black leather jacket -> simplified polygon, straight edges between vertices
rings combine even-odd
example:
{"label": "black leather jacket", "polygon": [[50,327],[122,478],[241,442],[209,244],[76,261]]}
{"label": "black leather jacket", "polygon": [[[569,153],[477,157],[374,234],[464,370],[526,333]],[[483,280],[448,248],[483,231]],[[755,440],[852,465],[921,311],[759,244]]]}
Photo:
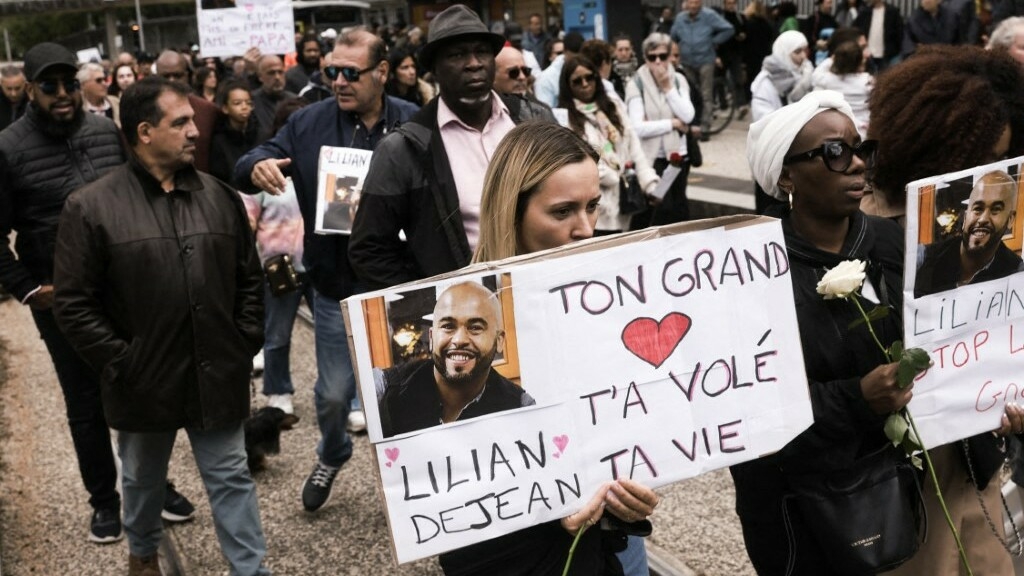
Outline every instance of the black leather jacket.
{"label": "black leather jacket", "polygon": [[[115,124],[109,119],[86,113],[77,129],[67,138],[54,138],[40,128],[39,113],[32,105],[25,115],[0,133],[0,285],[21,301],[38,286],[52,283],[53,257],[57,223],[66,198],[74,190],[96,179],[125,161],[120,136]],[[11,250],[8,239],[12,230],[17,232],[15,247],[17,256]]]}
{"label": "black leather jacket", "polygon": [[177,171],[175,190],[166,193],[146,170],[132,161],[68,197],[60,222],[55,265],[55,317],[70,343],[101,377],[102,400],[107,421],[114,429],[138,432],[172,431],[181,427],[208,429],[240,423],[249,413],[249,381],[253,357],[263,344],[262,273],[241,198],[233,189],[212,176],[189,168]]}

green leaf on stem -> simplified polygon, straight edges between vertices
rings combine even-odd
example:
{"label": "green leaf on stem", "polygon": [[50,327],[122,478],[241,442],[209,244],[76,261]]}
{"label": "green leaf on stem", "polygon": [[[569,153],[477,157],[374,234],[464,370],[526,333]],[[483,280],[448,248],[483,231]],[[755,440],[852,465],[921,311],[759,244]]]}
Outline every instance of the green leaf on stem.
{"label": "green leaf on stem", "polygon": [[922,372],[930,366],[931,362],[930,358],[927,352],[920,348],[912,348],[901,351],[902,353],[899,357],[899,365],[897,369],[897,381],[900,388],[904,389]]}
{"label": "green leaf on stem", "polygon": [[852,321],[848,324],[848,329],[853,329],[866,321],[871,322],[885,318],[889,312],[889,308],[885,306],[877,306],[859,318]]}
{"label": "green leaf on stem", "polygon": [[901,358],[904,352],[904,348],[902,340],[895,340],[890,346],[888,352],[890,358]]}
{"label": "green leaf on stem", "polygon": [[903,442],[909,429],[909,425],[901,414],[893,412],[886,420],[884,427],[886,437],[892,442],[894,446],[900,446]]}

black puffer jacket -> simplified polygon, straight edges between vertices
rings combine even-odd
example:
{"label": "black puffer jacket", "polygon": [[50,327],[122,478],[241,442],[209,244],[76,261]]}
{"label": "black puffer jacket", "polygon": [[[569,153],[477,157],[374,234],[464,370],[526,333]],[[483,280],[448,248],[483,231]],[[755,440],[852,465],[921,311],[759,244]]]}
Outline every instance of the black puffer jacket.
{"label": "black puffer jacket", "polygon": [[67,201],[59,226],[55,271],[55,317],[76,351],[101,375],[101,391],[106,420],[114,429],[137,432],[171,431],[183,427],[207,429],[240,423],[249,413],[251,359],[263,344],[262,274],[241,199],[233,189],[213,177],[190,168],[177,171],[175,190],[165,193],[156,180],[138,164],[130,162],[73,194]]}
{"label": "black puffer jacket", "polygon": [[[53,257],[57,223],[66,198],[74,190],[97,179],[125,161],[118,128],[111,120],[91,114],[84,114],[80,125],[69,139],[57,139],[43,132],[39,122],[39,112],[31,105],[25,115],[0,133],[0,285],[21,301],[38,286],[52,283]],[[8,238],[12,230],[17,232],[16,244],[17,258],[10,248]]]}

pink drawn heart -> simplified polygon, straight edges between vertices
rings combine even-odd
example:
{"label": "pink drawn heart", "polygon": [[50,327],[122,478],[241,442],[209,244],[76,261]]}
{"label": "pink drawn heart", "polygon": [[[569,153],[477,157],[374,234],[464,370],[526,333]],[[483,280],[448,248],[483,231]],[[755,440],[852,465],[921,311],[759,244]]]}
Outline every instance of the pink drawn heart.
{"label": "pink drawn heart", "polygon": [[396,448],[386,448],[384,452],[389,461],[390,462],[385,463],[386,466],[391,467],[392,462],[397,461],[400,452],[399,448],[395,447]]}
{"label": "pink drawn heart", "polygon": [[558,454],[555,454],[556,457],[561,453],[565,451],[565,449],[569,442],[569,436],[565,435],[554,436],[553,441],[559,451]]}
{"label": "pink drawn heart", "polygon": [[244,4],[244,9],[248,12],[252,12],[254,8],[255,7],[251,4],[246,4],[245,6]]}
{"label": "pink drawn heart", "polygon": [[386,462],[385,465],[390,468],[392,466],[392,462],[388,461],[390,462]]}
{"label": "pink drawn heart", "polygon": [[673,352],[691,327],[691,318],[685,314],[677,312],[670,312],[660,322],[648,317],[637,318],[628,323],[624,329],[621,338],[626,348],[635,355],[656,368],[660,366]]}

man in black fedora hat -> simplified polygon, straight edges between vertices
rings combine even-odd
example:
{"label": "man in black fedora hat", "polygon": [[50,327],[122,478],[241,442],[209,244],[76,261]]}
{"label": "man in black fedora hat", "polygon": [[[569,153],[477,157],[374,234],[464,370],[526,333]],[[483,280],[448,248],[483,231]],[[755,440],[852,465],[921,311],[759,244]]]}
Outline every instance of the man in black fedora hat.
{"label": "man in black fedora hat", "polygon": [[440,88],[440,96],[426,105],[416,116],[382,141],[372,159],[349,244],[349,256],[354,269],[369,288],[381,288],[461,268],[469,263],[478,238],[480,202],[485,172],[497,144],[520,120],[520,101],[503,98],[493,91],[495,56],[505,44],[505,37],[490,32],[474,11],[462,5],[453,5],[437,15],[430,24],[427,43],[421,51],[420,63],[433,72]]}

